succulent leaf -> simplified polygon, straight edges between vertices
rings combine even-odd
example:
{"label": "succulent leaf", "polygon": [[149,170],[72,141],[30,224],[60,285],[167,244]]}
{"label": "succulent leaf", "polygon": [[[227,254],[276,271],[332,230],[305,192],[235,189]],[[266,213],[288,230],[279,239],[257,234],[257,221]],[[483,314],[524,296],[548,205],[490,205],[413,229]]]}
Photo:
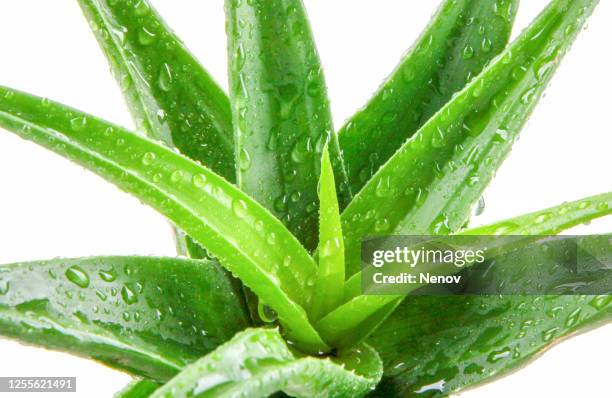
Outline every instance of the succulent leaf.
{"label": "succulent leaf", "polygon": [[[0,88],[0,125],[22,137],[37,143],[88,168],[159,211],[211,252],[223,266],[236,275],[276,312],[288,335],[306,350],[318,352],[328,349],[309,322],[304,308],[309,304],[313,288],[307,284],[316,277],[316,266],[312,258],[289,231],[263,207],[224,179],[208,169],[160,144],[89,115],[50,101],[6,88]],[[288,257],[292,264],[286,264]]]}
{"label": "succulent leaf", "polygon": [[[385,377],[372,397],[399,396],[403,397],[442,396],[491,380],[526,364],[555,343],[567,337],[587,330],[612,320],[612,296],[567,295],[529,296],[522,295],[490,296],[478,295],[480,286],[476,284],[468,288],[476,295],[464,296],[415,296],[405,301],[368,340],[379,352],[385,364]],[[538,260],[547,256],[536,244],[532,250],[521,250],[498,259],[490,271],[497,277],[516,283],[522,292],[528,284],[546,284],[562,279],[567,283],[575,277],[567,270],[551,270],[529,265],[541,264]],[[604,236],[590,248],[609,256],[610,250],[609,236]],[[608,273],[598,281],[608,287],[612,282]]]}
{"label": "succulent leaf", "polygon": [[553,0],[516,40],[437,113],[385,163],[357,195],[342,214],[347,258],[347,275],[351,276],[359,270],[359,245],[363,236],[378,234],[446,234],[455,232],[461,228],[469,216],[472,208],[507,155],[531,112],[537,103],[558,64],[598,2],[593,0]]}
{"label": "succulent leaf", "polygon": [[321,151],[328,141],[336,178],[341,206],[345,205],[349,198],[344,168],[336,136],[333,132],[331,117],[323,74],[308,21],[301,0],[244,1],[226,0],[226,11],[229,59],[230,96],[234,118],[238,182],[240,188],[253,197],[285,223],[293,234],[311,251],[316,248],[318,235],[318,206],[317,187],[321,164]]}
{"label": "succulent leaf", "polygon": [[236,287],[228,281],[222,268],[208,261],[170,258],[138,257],[95,257],[78,259],[58,259],[47,261],[0,265],[0,334],[28,343],[68,352],[94,359],[136,375],[164,381],[170,378],[188,363],[209,352],[249,325],[248,315],[238,303]]}
{"label": "succulent leaf", "polygon": [[451,99],[453,94],[463,88],[470,79],[479,74],[483,67],[507,45],[519,0],[503,1],[477,0],[445,0],[427,27],[393,72],[380,87],[364,107],[351,117],[339,131],[339,141],[344,157],[351,189],[356,194],[372,176],[400,147],[410,137],[436,112]]}
{"label": "succulent leaf", "polygon": [[328,150],[326,145],[323,152],[319,190],[320,211],[319,220],[319,248],[317,252],[319,265],[314,290],[318,293],[314,295],[309,313],[311,319],[316,321],[341,304],[344,296],[344,284],[345,280],[344,263],[344,250],[339,207],[336,192],[333,171]]}
{"label": "succulent leaf", "polygon": [[336,358],[297,357],[288,347],[277,330],[271,329],[247,329],[213,352],[186,368],[182,372],[153,394],[152,398],[187,396],[236,397],[240,396],[253,398],[269,396],[276,392],[283,391],[292,396],[307,397],[325,397],[350,398],[363,396],[375,386],[383,372],[377,353],[366,345],[342,353]]}

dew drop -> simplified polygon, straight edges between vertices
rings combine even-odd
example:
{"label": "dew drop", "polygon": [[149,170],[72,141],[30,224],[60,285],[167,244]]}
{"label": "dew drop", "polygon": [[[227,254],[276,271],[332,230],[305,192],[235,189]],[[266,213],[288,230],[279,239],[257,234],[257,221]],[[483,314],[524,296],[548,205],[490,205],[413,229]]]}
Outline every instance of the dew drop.
{"label": "dew drop", "polygon": [[103,270],[98,273],[99,277],[104,281],[107,282],[111,282],[115,280],[116,279],[116,275],[114,270],[112,269],[108,269],[110,270]]}
{"label": "dew drop", "polygon": [[485,37],[482,41],[481,44],[481,50],[486,53],[490,52],[492,48],[492,43],[490,39]]}
{"label": "dew drop", "polygon": [[203,174],[197,174],[192,177],[192,182],[195,187],[200,188],[204,188],[206,185],[207,180],[205,175]]}
{"label": "dew drop", "polygon": [[0,296],[2,296],[8,294],[10,290],[10,282],[8,281],[0,281]]}
{"label": "dew drop", "polygon": [[268,244],[273,245],[276,243],[277,237],[276,239],[276,234],[273,232],[272,232],[268,234],[266,240]]}
{"label": "dew drop", "polygon": [[473,214],[475,216],[479,216],[484,212],[486,205],[485,200],[483,195],[478,201],[474,209]]}
{"label": "dew drop", "polygon": [[278,317],[277,313],[267,305],[265,304],[260,300],[259,299],[258,306],[258,314],[261,319],[266,323],[272,323],[276,321]]}
{"label": "dew drop", "polygon": [[375,231],[378,232],[385,232],[389,230],[390,224],[389,220],[386,218],[381,218],[376,220],[375,225]]}
{"label": "dew drop", "polygon": [[468,45],[463,49],[462,56],[465,60],[473,58],[474,54],[474,50],[472,46]]}
{"label": "dew drop", "polygon": [[155,41],[156,37],[155,33],[154,33],[150,31],[145,28],[142,28],[138,33],[138,41],[140,45],[146,46],[150,45]]}
{"label": "dew drop", "polygon": [[183,177],[183,172],[180,170],[175,170],[175,171],[171,173],[170,178],[171,182],[176,183],[180,181]]}
{"label": "dew drop", "polygon": [[245,149],[247,148],[241,148],[239,158],[239,164],[241,171],[245,171],[249,169],[251,165],[251,158],[249,152]]}
{"label": "dew drop", "polygon": [[510,356],[511,354],[511,349],[508,347],[506,347],[500,350],[493,351],[488,355],[487,360],[490,363],[495,363],[501,360]]}
{"label": "dew drop", "polygon": [[552,340],[559,330],[559,328],[558,327],[554,327],[552,328],[547,330],[542,333],[542,339],[544,342],[548,342]]}
{"label": "dew drop", "polygon": [[246,216],[247,212],[247,207],[246,203],[242,200],[233,200],[232,205],[232,210],[235,215],[240,218],[244,218]]}
{"label": "dew drop", "polygon": [[130,305],[136,303],[138,299],[136,292],[131,288],[127,285],[126,285],[122,287],[121,292],[121,296],[126,304]]}
{"label": "dew drop", "polygon": [[388,175],[387,177],[381,178],[378,182],[375,193],[378,197],[382,198],[389,197],[393,196],[393,188],[392,184],[391,179]]}
{"label": "dew drop", "polygon": [[65,274],[68,280],[78,286],[82,288],[86,288],[89,286],[90,282],[89,276],[83,269],[78,266],[72,266],[66,270]]}
{"label": "dew drop", "polygon": [[172,76],[172,72],[170,66],[166,63],[164,63],[161,68],[158,79],[158,83],[159,87],[161,90],[166,92],[170,91],[173,77]]}
{"label": "dew drop", "polygon": [[146,166],[152,165],[155,160],[156,156],[153,152],[148,152],[144,154],[142,158],[142,164]]}
{"label": "dew drop", "polygon": [[601,295],[594,297],[589,303],[589,305],[598,310],[602,310],[603,309],[609,304],[612,302],[612,295]]}
{"label": "dew drop", "polygon": [[77,117],[70,120],[70,122],[71,128],[75,130],[75,131],[79,131],[83,130],[86,126],[88,120],[84,117]]}

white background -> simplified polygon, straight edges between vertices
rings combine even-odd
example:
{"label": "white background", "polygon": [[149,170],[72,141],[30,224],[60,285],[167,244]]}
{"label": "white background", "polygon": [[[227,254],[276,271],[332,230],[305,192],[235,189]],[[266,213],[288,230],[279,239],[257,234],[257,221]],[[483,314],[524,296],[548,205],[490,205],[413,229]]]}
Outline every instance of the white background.
{"label": "white background", "polygon": [[[612,189],[610,153],[612,146],[611,107],[609,96],[612,91],[612,61],[609,52],[612,29],[612,1],[603,1],[560,68],[549,90],[486,195],[487,209],[475,222],[485,223]],[[32,144],[0,130],[0,263],[56,257],[113,254],[175,254],[170,230],[161,216],[92,174]],[[1,0],[0,47],[0,83],[60,101],[124,125],[132,126],[118,89],[75,0]],[[306,0],[306,4],[322,58],[337,126],[368,98],[426,24],[438,1],[372,0]],[[460,395],[466,398],[532,396],[600,396],[609,394],[609,359],[612,355],[612,325],[555,346],[535,363],[504,379]],[[0,340],[0,376],[78,376],[79,392],[68,396],[109,397],[130,380],[126,375],[85,360]],[[222,85],[226,86],[224,22],[221,0],[155,0],[155,6]],[[546,0],[528,0],[521,3],[515,35],[545,6]],[[611,218],[575,230],[580,233],[612,231]]]}

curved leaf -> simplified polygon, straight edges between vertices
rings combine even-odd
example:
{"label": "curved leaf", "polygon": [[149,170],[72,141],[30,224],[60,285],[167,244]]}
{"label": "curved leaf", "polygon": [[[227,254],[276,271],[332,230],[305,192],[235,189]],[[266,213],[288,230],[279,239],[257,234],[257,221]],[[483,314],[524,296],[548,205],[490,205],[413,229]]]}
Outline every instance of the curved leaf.
{"label": "curved leaf", "polygon": [[[368,341],[380,352],[385,364],[385,378],[373,396],[431,397],[444,396],[500,376],[525,364],[550,346],[564,338],[612,320],[612,295],[595,296],[576,295],[556,296],[474,296],[415,296],[403,302],[399,308],[375,333]],[[504,279],[525,290],[525,285],[554,283],[559,280],[566,282],[576,278],[568,268],[541,269],[540,264],[550,264],[550,261],[538,261],[547,255],[535,244],[532,250],[521,250],[497,259],[495,267],[488,267],[495,277]],[[589,248],[610,256],[609,236],[603,236]],[[612,279],[609,272],[599,282],[612,289]],[[476,280],[467,290],[477,295],[481,288]]]}
{"label": "curved leaf", "polygon": [[610,192],[589,197],[576,201],[564,203],[561,205],[509,219],[492,224],[463,230],[458,234],[467,235],[545,235],[556,234],[564,230],[572,227],[612,213],[612,192]]}
{"label": "curved leaf", "polygon": [[78,0],[81,7],[118,81],[138,127],[155,139],[162,140],[170,146],[178,148],[181,152],[192,159],[200,162],[230,181],[235,180],[234,149],[230,106],[227,96],[147,1],[142,0],[129,4],[120,1],[104,0]]}
{"label": "curved leaf", "polygon": [[339,140],[344,156],[351,189],[357,193],[371,177],[391,156],[414,133],[458,91],[507,45],[519,0],[502,1],[478,0],[445,0],[430,23],[418,40],[403,58],[401,62],[364,107],[349,119],[339,132]]}
{"label": "curved leaf", "polygon": [[455,232],[464,224],[476,202],[511,148],[522,127],[541,96],[560,60],[596,5],[596,0],[553,0],[528,28],[476,78],[447,104],[395,153],[354,198],[342,215],[347,255],[347,275],[352,275],[359,270],[359,243],[364,236],[375,234],[443,234]]}
{"label": "curved leaf", "polygon": [[135,257],[96,257],[79,259],[60,259],[0,266],[0,334],[28,343],[65,351],[97,360],[113,367],[129,371],[134,374],[162,381],[169,379],[188,363],[209,352],[249,325],[248,315],[238,303],[236,288],[229,283],[223,270],[210,262],[169,258]]}
{"label": "curved leaf", "polygon": [[[231,182],[235,181],[234,147],[229,100],[226,95],[167,25],[147,0],[141,0],[133,4],[118,1],[100,0],[78,0],[81,7],[102,49],[121,88],[136,125],[153,138],[164,141],[168,146],[178,148],[183,154],[205,165]],[[192,258],[207,258],[206,252],[196,243],[181,231],[175,230],[178,251]]]}
{"label": "curved leaf", "polygon": [[344,268],[344,248],[341,225],[340,215],[332,167],[328,150],[325,146],[322,158],[321,175],[319,183],[320,212],[319,219],[319,247],[318,254],[319,266],[314,291],[318,293],[314,295],[309,313],[312,320],[318,320],[342,303],[344,292],[345,273]]}
{"label": "curved leaf", "polygon": [[[325,340],[332,344],[343,346],[356,344],[375,330],[400,303],[406,297],[402,296],[381,296],[361,295],[361,273],[357,273],[346,282],[344,304],[329,314],[317,324],[317,328]],[[541,235],[555,234],[572,227],[612,213],[612,193],[605,193],[570,202],[543,210],[509,219],[493,224],[462,231],[462,235],[489,235],[501,234],[510,235],[514,234]],[[500,254],[504,248],[500,248]]]}
{"label": "curved leaf", "polygon": [[247,329],[210,354],[184,369],[181,373],[153,394],[153,398],[168,398],[194,396],[201,397],[266,397],[278,391],[283,391],[292,396],[307,397],[359,397],[375,387],[382,373],[381,363],[375,351],[365,345],[357,349],[342,353],[338,358],[296,357],[287,346],[278,331],[270,329]]}
{"label": "curved leaf", "polygon": [[129,384],[122,390],[114,395],[114,398],[147,398],[156,390],[161,386],[156,382],[144,379],[145,380],[135,380]]}
{"label": "curved leaf", "polygon": [[330,112],[323,75],[306,15],[301,0],[244,1],[226,0],[226,11],[229,59],[230,91],[233,112],[238,161],[238,185],[281,219],[308,250],[315,250],[317,243],[318,209],[317,186],[320,169],[321,150],[328,139],[342,205],[349,199],[344,168],[338,147],[337,138],[333,132]]}
{"label": "curved leaf", "polygon": [[0,88],[0,126],[37,143],[90,169],[159,211],[211,252],[228,269],[238,277],[277,312],[289,336],[305,349],[316,351],[328,349],[309,323],[304,308],[309,302],[316,271],[314,261],[294,237],[282,224],[255,201],[213,172],[161,145],[96,118],[53,102],[5,88]]}

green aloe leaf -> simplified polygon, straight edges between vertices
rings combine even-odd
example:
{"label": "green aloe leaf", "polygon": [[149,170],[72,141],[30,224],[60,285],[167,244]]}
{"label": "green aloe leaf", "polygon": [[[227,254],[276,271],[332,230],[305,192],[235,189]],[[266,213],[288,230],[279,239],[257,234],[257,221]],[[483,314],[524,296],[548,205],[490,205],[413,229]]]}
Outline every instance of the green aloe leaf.
{"label": "green aloe leaf", "polygon": [[[333,344],[349,345],[357,343],[378,327],[399,304],[404,297],[392,296],[377,296],[361,295],[361,274],[357,273],[346,282],[344,304],[328,315],[317,324],[317,328],[326,341]],[[513,218],[496,223],[462,231],[460,234],[471,235],[494,235],[498,234],[513,235],[546,235],[555,234],[582,223],[588,222],[597,218],[612,214],[612,192],[593,196]]]}
{"label": "green aloe leaf", "polygon": [[145,380],[136,380],[127,385],[125,388],[116,394],[115,394],[114,398],[147,398],[156,390],[161,386],[158,383],[153,381],[144,379]]}
{"label": "green aloe leaf", "polygon": [[473,206],[510,150],[522,127],[538,101],[558,64],[598,2],[593,0],[553,0],[546,8],[516,40],[434,116],[390,158],[356,196],[342,214],[347,256],[347,272],[349,276],[357,272],[360,264],[359,245],[363,236],[375,234],[445,234],[455,232],[465,223]]}
{"label": "green aloe leaf", "polygon": [[564,230],[577,225],[588,222],[596,218],[612,214],[612,192],[610,192],[589,197],[539,211],[501,221],[496,223],[468,229],[460,232],[460,234],[479,235],[549,235],[556,234]]}
{"label": "green aloe leaf", "polygon": [[146,0],[141,0],[130,3],[108,0],[78,0],[81,7],[121,87],[138,128],[143,130],[152,137],[180,150],[184,154],[192,159],[200,162],[230,181],[235,180],[234,147],[230,106],[227,96],[207,72]]}
{"label": "green aloe leaf", "polygon": [[507,45],[519,0],[501,1],[479,0],[445,0],[418,40],[403,58],[401,62],[364,107],[349,119],[339,131],[339,140],[344,156],[351,189],[356,193],[406,140],[410,137],[436,112],[451,99],[452,94],[462,89],[471,78],[479,73],[486,64]]}
{"label": "green aloe leaf", "polygon": [[0,266],[0,334],[28,343],[64,351],[94,359],[137,375],[163,381],[172,377],[188,363],[209,352],[249,325],[248,314],[239,303],[237,289],[229,283],[222,268],[208,261],[167,258],[130,257],[96,257],[79,259],[65,259],[5,265]]}
{"label": "green aloe leaf", "polygon": [[281,219],[309,251],[317,247],[318,227],[318,207],[317,188],[322,148],[328,140],[336,177],[341,205],[345,205],[349,199],[344,168],[336,137],[333,131],[325,83],[320,63],[304,8],[299,0],[241,1],[226,0],[226,11],[229,58],[230,96],[234,118],[235,138],[238,161],[238,185]]}
{"label": "green aloe leaf", "polygon": [[247,397],[252,398],[267,397],[276,392],[283,391],[291,396],[308,397],[343,397],[350,398],[362,396],[374,388],[382,373],[381,363],[376,352],[366,345],[343,353],[334,359],[310,357],[297,357],[288,347],[276,329],[249,329],[238,334],[230,341],[195,363],[185,368],[182,372],[153,394],[152,398],[168,398],[180,396],[209,397]]}
{"label": "green aloe leaf", "polygon": [[319,351],[328,349],[308,321],[304,308],[310,301],[313,287],[308,285],[316,276],[316,264],[303,247],[280,222],[251,198],[210,170],[162,145],[91,116],[50,101],[5,88],[0,88],[0,126],[85,166],[158,210],[218,258],[221,264],[235,274],[277,313],[289,336],[307,350]]}
{"label": "green aloe leaf", "polygon": [[[171,147],[175,147],[192,159],[200,162],[231,182],[235,181],[234,147],[230,104],[226,95],[147,1],[141,0],[129,5],[120,1],[98,0],[78,0],[81,7],[102,49],[121,88],[137,127],[153,138],[163,141]],[[176,230],[178,251],[194,258],[205,258],[207,253],[183,233]]]}
{"label": "green aloe leaf", "polygon": [[342,303],[344,292],[345,273],[344,268],[344,250],[339,207],[336,192],[333,171],[328,150],[326,146],[323,152],[319,190],[320,211],[319,220],[319,247],[318,254],[319,266],[314,289],[317,293],[313,297],[311,309],[309,313],[312,320],[318,320]]}
{"label": "green aloe leaf", "polygon": [[[429,397],[444,396],[485,382],[523,366],[551,346],[568,336],[582,332],[612,320],[612,296],[567,295],[563,296],[485,296],[473,295],[469,296],[415,296],[404,302],[375,333],[368,341],[380,352],[385,364],[385,378],[373,396]],[[522,286],[520,292],[530,285],[554,283],[562,279],[566,284],[577,278],[567,267],[544,268],[539,264],[552,264],[548,261],[538,262],[546,255],[537,244],[531,250],[524,249],[497,259],[495,266],[489,267],[492,277]],[[589,249],[610,256],[610,236],[602,236]],[[612,280],[609,272],[597,281],[610,287]],[[477,280],[468,290],[477,295],[480,287]]]}

